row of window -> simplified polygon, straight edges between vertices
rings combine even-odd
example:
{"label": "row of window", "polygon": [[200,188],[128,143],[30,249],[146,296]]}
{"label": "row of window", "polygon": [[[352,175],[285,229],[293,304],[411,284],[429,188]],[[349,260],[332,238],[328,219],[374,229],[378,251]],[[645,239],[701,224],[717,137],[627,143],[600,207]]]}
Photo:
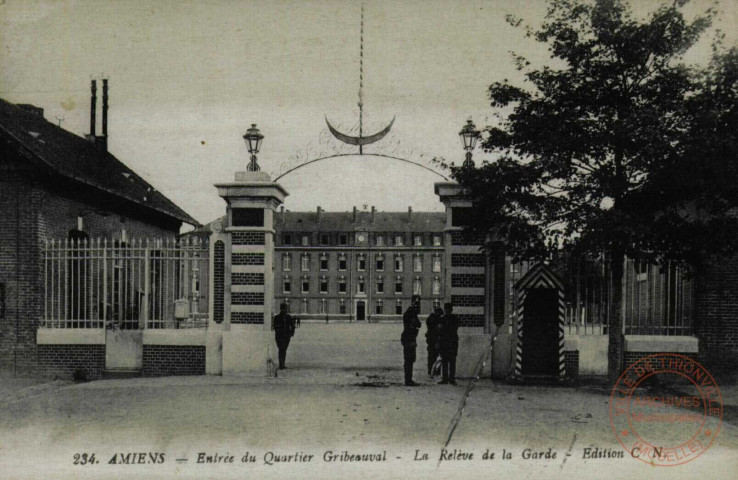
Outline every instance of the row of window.
{"label": "row of window", "polygon": [[[385,314],[385,302],[379,299],[374,302],[374,314],[380,315]],[[318,314],[328,314],[328,299],[321,299],[318,303]],[[305,314],[310,314],[310,303],[307,298],[303,298],[300,303],[300,313]],[[404,311],[402,300],[399,299],[394,302],[394,315],[402,315]],[[346,300],[340,298],[338,313],[341,314],[348,314],[348,308]],[[433,309],[440,307],[440,299],[433,299]],[[284,299],[285,303],[290,306],[290,303],[289,299]],[[292,307],[287,310],[292,311]]]}
{"label": "row of window", "polygon": [[[308,253],[303,253],[300,257],[300,267],[302,271],[310,271],[311,263],[311,255]],[[413,254],[413,272],[423,272],[423,254]],[[400,254],[396,254],[393,258],[394,262],[394,272],[404,272],[404,255]],[[283,271],[292,271],[292,253],[284,253],[282,259],[282,267]],[[319,260],[320,271],[328,271],[330,266],[329,255],[325,253],[320,255]],[[385,267],[385,255],[380,253],[375,256],[375,271],[384,271]],[[441,272],[441,254],[434,254],[432,258],[432,272]],[[361,253],[356,259],[358,271],[366,271],[367,267],[367,257]],[[347,259],[346,254],[340,253],[337,259],[338,270],[343,271],[347,270]]]}
{"label": "row of window", "polygon": [[[287,233],[282,233],[282,245],[291,245],[310,246],[312,242],[312,236],[309,234]],[[374,237],[374,245],[379,246],[405,246],[405,236],[402,234],[388,235],[376,234]],[[338,246],[349,246],[350,234],[346,233],[338,233]],[[331,235],[328,233],[320,233],[318,237],[319,245],[331,245]],[[413,234],[412,246],[424,246],[424,236],[421,234]],[[431,246],[442,246],[442,236],[439,234],[434,234],[431,239]],[[363,242],[359,233],[358,243]]]}
{"label": "row of window", "polygon": [[[441,281],[439,276],[432,278],[431,289],[433,295],[440,295],[441,291]],[[322,276],[319,280],[319,292],[325,294],[329,294],[329,279]],[[394,284],[394,294],[404,294],[404,283],[402,277],[396,277]],[[356,294],[362,294],[366,293],[366,282],[363,277],[359,277],[356,281]],[[310,293],[310,279],[306,276],[300,279],[301,293],[305,294]],[[413,279],[413,295],[422,295],[422,279],[418,278]],[[338,293],[343,294],[347,293],[347,280],[342,277],[337,280],[337,289]],[[377,294],[381,294],[385,293],[385,283],[383,277],[378,277],[375,285]],[[292,278],[286,277],[283,281],[283,293],[292,293]]]}

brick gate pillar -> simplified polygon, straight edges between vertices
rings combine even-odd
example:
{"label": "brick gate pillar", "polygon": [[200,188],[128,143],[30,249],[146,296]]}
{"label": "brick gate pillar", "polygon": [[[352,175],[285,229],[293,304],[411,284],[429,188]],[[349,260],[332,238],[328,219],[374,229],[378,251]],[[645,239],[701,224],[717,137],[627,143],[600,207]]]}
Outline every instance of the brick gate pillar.
{"label": "brick gate pillar", "polygon": [[219,194],[226,202],[226,218],[219,224],[214,225],[211,241],[210,324],[208,351],[208,373],[237,374],[264,374],[274,349],[274,341],[271,329],[274,297],[274,229],[273,222],[274,212],[288,194],[284,188],[273,182],[266,172],[237,172],[233,183],[216,184]]}

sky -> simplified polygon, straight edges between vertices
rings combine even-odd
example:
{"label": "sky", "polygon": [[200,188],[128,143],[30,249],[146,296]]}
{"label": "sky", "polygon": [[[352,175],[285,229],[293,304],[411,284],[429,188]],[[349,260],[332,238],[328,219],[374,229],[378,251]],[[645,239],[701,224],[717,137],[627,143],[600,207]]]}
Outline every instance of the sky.
{"label": "sky", "polygon": [[[201,223],[223,215],[226,206],[212,185],[232,181],[235,170],[244,170],[249,158],[242,136],[253,122],[265,136],[258,158],[262,169],[276,177],[287,165],[328,155],[341,146],[327,134],[325,118],[349,133],[358,123],[359,58],[361,1],[155,1],[76,0],[45,2],[22,0],[0,0],[0,97],[15,103],[30,103],[45,109],[45,118],[81,136],[89,132],[90,79],[107,77],[110,83],[109,150]],[[438,157],[459,163],[465,158],[458,132],[469,117],[481,128],[492,120],[486,91],[491,83],[505,79],[520,83],[510,52],[521,53],[535,64],[548,62],[547,49],[504,21],[510,13],[535,26],[544,19],[545,1],[478,0],[364,1],[364,133],[374,133],[396,118],[389,136],[364,150],[425,163]],[[371,156],[346,156],[306,166],[278,180],[288,191],[286,209],[342,211],[375,206],[381,211],[442,211],[432,185],[444,179],[432,172],[398,161]],[[738,0],[718,0],[722,13],[715,25],[726,33],[728,45],[738,43]],[[710,54],[708,38],[689,53],[687,60],[701,62]],[[656,0],[643,0],[636,7],[641,14],[660,2]],[[700,11],[713,2],[699,0],[690,5],[687,12]],[[487,158],[479,150],[475,159]],[[342,152],[356,151],[344,146]]]}

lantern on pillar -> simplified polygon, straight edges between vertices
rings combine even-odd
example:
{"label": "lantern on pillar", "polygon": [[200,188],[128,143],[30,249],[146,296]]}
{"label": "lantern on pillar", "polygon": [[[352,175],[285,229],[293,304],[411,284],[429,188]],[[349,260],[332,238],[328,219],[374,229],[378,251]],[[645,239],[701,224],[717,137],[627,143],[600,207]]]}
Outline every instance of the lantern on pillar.
{"label": "lantern on pillar", "polygon": [[463,165],[466,167],[473,167],[474,165],[472,158],[472,152],[475,147],[480,134],[471,119],[468,119],[466,124],[459,133],[463,146],[466,151],[466,158]]}
{"label": "lantern on pillar", "polygon": [[261,170],[257,162],[257,155],[260,149],[261,143],[264,137],[260,132],[255,123],[251,126],[243,137],[249,152],[251,154],[250,158],[250,162],[247,168],[247,171],[252,172],[257,172]]}

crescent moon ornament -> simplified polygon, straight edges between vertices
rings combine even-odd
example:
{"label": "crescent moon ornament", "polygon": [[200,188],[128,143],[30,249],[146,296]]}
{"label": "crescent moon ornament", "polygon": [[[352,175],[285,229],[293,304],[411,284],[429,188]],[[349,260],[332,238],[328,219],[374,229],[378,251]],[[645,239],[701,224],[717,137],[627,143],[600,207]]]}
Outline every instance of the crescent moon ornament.
{"label": "crescent moon ornament", "polygon": [[326,116],[326,121],[329,131],[339,140],[348,144],[361,146],[370,144],[380,140],[389,133],[390,130],[396,118],[393,117],[392,121],[382,130],[372,135],[365,136],[361,135],[357,136],[352,136],[342,133],[332,126]]}
{"label": "crescent moon ornament", "polygon": [[332,126],[326,116],[326,121],[328,128],[332,135],[340,141],[347,144],[359,146],[359,154],[363,156],[363,146],[376,142],[386,136],[390,130],[394,122],[395,118],[382,130],[372,135],[363,136],[363,109],[364,103],[363,98],[364,60],[364,4],[362,1],[361,8],[360,35],[359,64],[359,86],[358,97],[359,117],[359,136],[353,136],[342,133]]}

